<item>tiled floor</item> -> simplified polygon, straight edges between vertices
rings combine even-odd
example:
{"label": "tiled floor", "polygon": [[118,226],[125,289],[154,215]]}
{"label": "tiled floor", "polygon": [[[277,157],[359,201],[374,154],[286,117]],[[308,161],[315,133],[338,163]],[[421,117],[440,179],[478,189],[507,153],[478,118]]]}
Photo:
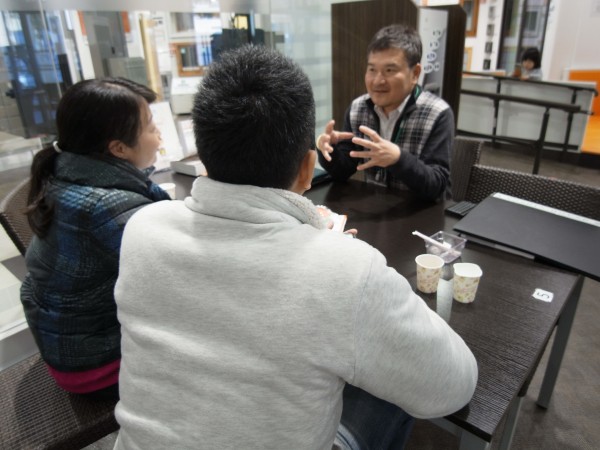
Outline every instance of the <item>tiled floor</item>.
{"label": "tiled floor", "polygon": [[5,260],[19,255],[19,252],[13,243],[3,229],[1,229],[0,238],[0,262]]}
{"label": "tiled floor", "polygon": [[[5,266],[0,263],[0,334],[3,332],[13,323],[20,320],[24,320],[19,295],[20,281]],[[19,255],[19,252],[6,234],[3,229],[0,229],[0,261],[4,261]]]}

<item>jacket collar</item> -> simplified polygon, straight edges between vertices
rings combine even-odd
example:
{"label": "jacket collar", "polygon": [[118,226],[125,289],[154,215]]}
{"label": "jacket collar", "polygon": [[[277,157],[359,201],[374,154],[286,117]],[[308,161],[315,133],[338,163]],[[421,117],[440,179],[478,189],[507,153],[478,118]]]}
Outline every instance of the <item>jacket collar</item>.
{"label": "jacket collar", "polygon": [[70,152],[64,152],[57,155],[54,170],[54,178],[59,181],[98,188],[112,188],[136,192],[148,197],[148,192],[151,182],[143,171],[139,170],[129,162],[107,155],[81,155]]}

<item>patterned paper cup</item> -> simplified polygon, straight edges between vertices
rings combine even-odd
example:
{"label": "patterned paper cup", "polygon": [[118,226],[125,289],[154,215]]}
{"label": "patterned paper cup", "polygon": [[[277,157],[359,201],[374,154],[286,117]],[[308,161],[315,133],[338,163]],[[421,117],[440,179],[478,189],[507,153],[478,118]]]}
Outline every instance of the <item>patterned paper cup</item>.
{"label": "patterned paper cup", "polygon": [[482,275],[482,270],[477,264],[469,263],[457,263],[453,265],[454,270],[453,289],[453,298],[459,302],[464,303],[470,303],[474,301],[480,279]]}
{"label": "patterned paper cup", "polygon": [[414,258],[417,266],[417,289],[424,293],[432,293],[436,292],[442,269],[444,265],[444,260],[438,256],[430,254],[422,254]]}

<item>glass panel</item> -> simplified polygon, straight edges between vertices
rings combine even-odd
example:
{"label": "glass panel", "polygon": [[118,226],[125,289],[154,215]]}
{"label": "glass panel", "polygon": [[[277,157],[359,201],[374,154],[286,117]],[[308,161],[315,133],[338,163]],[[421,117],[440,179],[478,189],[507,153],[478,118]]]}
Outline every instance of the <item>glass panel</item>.
{"label": "glass panel", "polygon": [[506,0],[504,12],[505,20],[502,32],[503,44],[500,55],[499,68],[505,69],[510,74],[520,63],[520,56],[525,48],[532,47],[537,47],[541,52],[543,49],[546,21],[549,5],[549,0]]}
{"label": "glass panel", "polygon": [[[317,0],[280,0],[272,3],[272,25],[276,38],[276,48],[299,63],[311,80],[316,106],[316,120],[317,134],[321,133],[325,125],[333,117],[331,98],[332,87],[331,46],[331,4],[336,2],[324,2]],[[338,124],[339,128],[344,124]]]}
{"label": "glass panel", "polygon": [[[170,108],[178,128],[175,134],[175,145],[181,145],[187,154],[193,151],[194,140],[189,118],[192,98],[205,68],[226,50],[248,42],[260,43],[278,49],[298,62],[310,77],[316,102],[317,132],[331,119],[331,32],[330,1],[314,0],[279,0],[275,2],[264,0],[190,0],[186,9],[184,0],[175,1],[176,9],[155,0],[121,2],[123,11],[109,11],[102,7],[103,2],[65,1],[63,10],[57,1],[39,2],[40,8],[51,3],[53,10],[39,10],[36,2],[1,2],[5,7],[0,13],[0,169],[4,180],[0,187],[8,189],[6,171],[20,167],[19,180],[31,162],[32,152],[55,139],[54,113],[62,92],[80,80],[106,76],[122,76],[150,86]],[[0,318],[12,323],[14,318],[2,311],[10,306],[4,302],[0,307]],[[18,295],[18,282],[13,288]],[[171,119],[167,108],[166,121]],[[25,322],[20,313],[19,322]],[[156,113],[157,120],[163,117]]]}
{"label": "glass panel", "polygon": [[497,68],[505,69],[508,74],[512,73],[518,58],[517,52],[519,43],[519,39],[521,18],[521,13],[525,0],[506,0],[504,7],[504,27],[502,31],[503,44],[500,53],[500,60]]}
{"label": "glass panel", "polygon": [[54,112],[63,88],[63,76],[57,69],[59,65],[59,57],[63,54],[64,46],[61,35],[56,32],[60,27],[60,18],[53,14],[43,15],[38,11],[0,11],[0,171],[29,164],[34,151],[39,149],[46,137],[53,134],[54,126]]}
{"label": "glass panel", "polygon": [[[190,111],[190,99],[205,68],[225,50],[248,42],[259,43],[278,49],[298,62],[308,74],[313,86],[317,109],[317,127],[322,128],[331,117],[331,30],[330,3],[318,0],[244,1],[196,1],[190,1],[188,10],[138,10],[139,5],[164,6],[159,2],[124,1],[122,11],[94,10],[90,9],[91,2],[81,2],[82,10],[65,9],[39,11],[29,3],[26,11],[1,11],[0,36],[0,98],[8,105],[6,114],[0,114],[0,130],[27,138],[36,137],[48,142],[54,139],[54,113],[63,90],[80,80],[105,76],[122,76],[147,85],[157,92],[160,100],[169,101],[175,115],[184,115]],[[66,7],[73,7],[73,2],[65,1]],[[178,1],[178,7],[187,3]]]}
{"label": "glass panel", "polygon": [[530,47],[535,47],[542,51],[543,47],[547,15],[549,4],[549,0],[529,0],[526,7],[523,25],[523,29],[521,46],[521,50]]}

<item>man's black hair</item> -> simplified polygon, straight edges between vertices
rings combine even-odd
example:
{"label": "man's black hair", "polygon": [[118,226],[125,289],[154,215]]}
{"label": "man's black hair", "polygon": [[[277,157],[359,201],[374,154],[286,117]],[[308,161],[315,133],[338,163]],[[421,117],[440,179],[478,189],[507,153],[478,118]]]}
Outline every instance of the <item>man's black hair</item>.
{"label": "man's black hair", "polygon": [[393,48],[403,50],[406,60],[411,68],[420,63],[422,55],[422,43],[419,34],[414,28],[400,24],[396,24],[387,26],[379,30],[373,37],[367,48],[367,55],[376,52],[387,50]]}
{"label": "man's black hair", "polygon": [[299,66],[289,58],[278,52],[259,45],[246,45],[222,54],[219,60],[210,66],[195,97],[192,115],[198,155],[206,167],[209,177],[220,182],[286,189],[291,187],[298,173],[303,158],[314,140],[315,120],[315,104],[309,79]]}

